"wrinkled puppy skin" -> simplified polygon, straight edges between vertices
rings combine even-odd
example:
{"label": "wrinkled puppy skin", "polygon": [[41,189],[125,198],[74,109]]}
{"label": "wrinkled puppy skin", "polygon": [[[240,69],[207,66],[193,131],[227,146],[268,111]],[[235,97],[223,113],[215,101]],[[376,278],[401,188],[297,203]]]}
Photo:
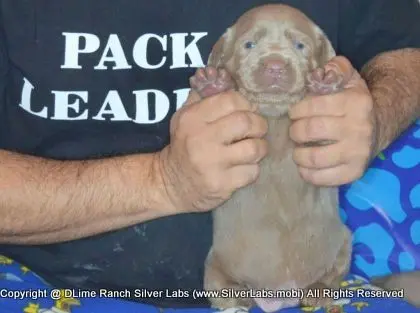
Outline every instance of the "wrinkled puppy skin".
{"label": "wrinkled puppy skin", "polygon": [[[310,289],[336,289],[349,268],[351,249],[351,233],[339,218],[337,189],[313,186],[302,179],[292,158],[294,145],[288,134],[290,123],[287,112],[290,107],[308,94],[326,94],[339,91],[351,76],[350,69],[337,57],[333,48],[321,29],[299,11],[284,5],[265,5],[246,12],[216,43],[210,55],[207,68],[198,70],[190,80],[191,88],[195,89],[203,98],[231,89],[238,90],[257,107],[258,112],[267,119],[270,128],[266,137],[269,145],[268,155],[261,163],[261,173],[259,179],[253,184],[237,191],[230,200],[214,210],[214,225],[213,244],[206,261],[204,288],[208,290],[253,290],[243,298],[239,298],[233,293],[209,299],[213,307],[224,309],[257,305],[267,313],[291,306],[320,306],[328,304],[332,299],[325,297],[314,297],[306,293]],[[266,298],[256,293],[264,289],[274,291],[305,289],[305,298],[282,298],[281,291]]]}

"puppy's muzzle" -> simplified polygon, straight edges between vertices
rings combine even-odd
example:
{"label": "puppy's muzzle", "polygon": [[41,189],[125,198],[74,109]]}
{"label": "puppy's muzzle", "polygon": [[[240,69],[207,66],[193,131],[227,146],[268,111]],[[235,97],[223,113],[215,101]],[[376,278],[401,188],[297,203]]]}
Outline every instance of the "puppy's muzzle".
{"label": "puppy's muzzle", "polygon": [[279,56],[271,56],[260,59],[259,66],[255,74],[255,81],[263,90],[270,91],[286,91],[292,88],[295,79],[293,70],[289,63],[283,58]]}

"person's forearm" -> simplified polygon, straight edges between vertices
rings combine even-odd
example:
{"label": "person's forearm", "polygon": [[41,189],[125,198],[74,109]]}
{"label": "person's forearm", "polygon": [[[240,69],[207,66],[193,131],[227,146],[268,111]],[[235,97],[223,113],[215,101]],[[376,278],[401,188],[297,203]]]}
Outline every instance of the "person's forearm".
{"label": "person's forearm", "polygon": [[376,118],[376,140],[374,150],[374,157],[384,149],[417,119],[420,117],[420,49],[402,49],[380,54],[367,63],[361,70],[361,76],[366,80],[374,101],[374,114]]}
{"label": "person's forearm", "polygon": [[88,161],[54,161],[0,150],[0,243],[39,244],[67,241],[118,229],[170,214],[169,201],[166,200],[164,188],[155,160],[157,154],[147,154]]}

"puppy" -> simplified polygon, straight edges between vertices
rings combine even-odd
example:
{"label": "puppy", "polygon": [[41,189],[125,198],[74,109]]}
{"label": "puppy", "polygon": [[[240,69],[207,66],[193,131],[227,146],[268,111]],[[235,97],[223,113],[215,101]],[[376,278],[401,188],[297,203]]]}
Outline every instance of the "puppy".
{"label": "puppy", "polygon": [[[210,55],[207,68],[199,69],[190,80],[191,88],[197,91],[203,98],[231,89],[239,90],[251,103],[255,104],[258,112],[267,119],[270,128],[266,137],[269,145],[268,155],[261,163],[260,177],[255,183],[236,192],[230,200],[213,211],[214,225],[213,244],[206,261],[204,288],[208,290],[226,290],[223,297],[209,299],[213,307],[224,309],[240,306],[248,308],[257,305],[267,313],[291,306],[317,306],[327,304],[331,299],[323,296],[322,289],[338,288],[341,280],[348,271],[351,252],[351,234],[339,218],[337,189],[316,187],[306,182],[302,179],[292,158],[294,145],[288,134],[290,123],[287,112],[289,108],[310,93],[323,94],[338,91],[345,84],[348,74],[328,63],[335,55],[334,49],[322,30],[300,11],[286,5],[264,5],[248,11],[217,41]],[[298,290],[321,289],[321,294],[304,292],[304,297],[283,298],[283,292],[292,289]],[[265,298],[258,294],[262,290],[270,290],[271,294]],[[233,290],[243,291],[238,298]]]}

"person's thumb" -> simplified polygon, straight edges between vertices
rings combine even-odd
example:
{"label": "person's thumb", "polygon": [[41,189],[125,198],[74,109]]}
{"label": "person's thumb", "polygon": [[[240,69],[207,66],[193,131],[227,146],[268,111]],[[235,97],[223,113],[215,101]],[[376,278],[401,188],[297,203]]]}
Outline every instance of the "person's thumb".
{"label": "person's thumb", "polygon": [[200,101],[201,99],[200,95],[193,89],[191,88],[187,98],[183,106],[188,106],[192,104]]}
{"label": "person's thumb", "polygon": [[187,98],[185,102],[182,105],[174,114],[171,118],[170,127],[170,133],[172,133],[178,128],[179,124],[179,117],[187,108],[193,104],[199,102],[201,99],[200,95],[192,88],[191,88]]}

